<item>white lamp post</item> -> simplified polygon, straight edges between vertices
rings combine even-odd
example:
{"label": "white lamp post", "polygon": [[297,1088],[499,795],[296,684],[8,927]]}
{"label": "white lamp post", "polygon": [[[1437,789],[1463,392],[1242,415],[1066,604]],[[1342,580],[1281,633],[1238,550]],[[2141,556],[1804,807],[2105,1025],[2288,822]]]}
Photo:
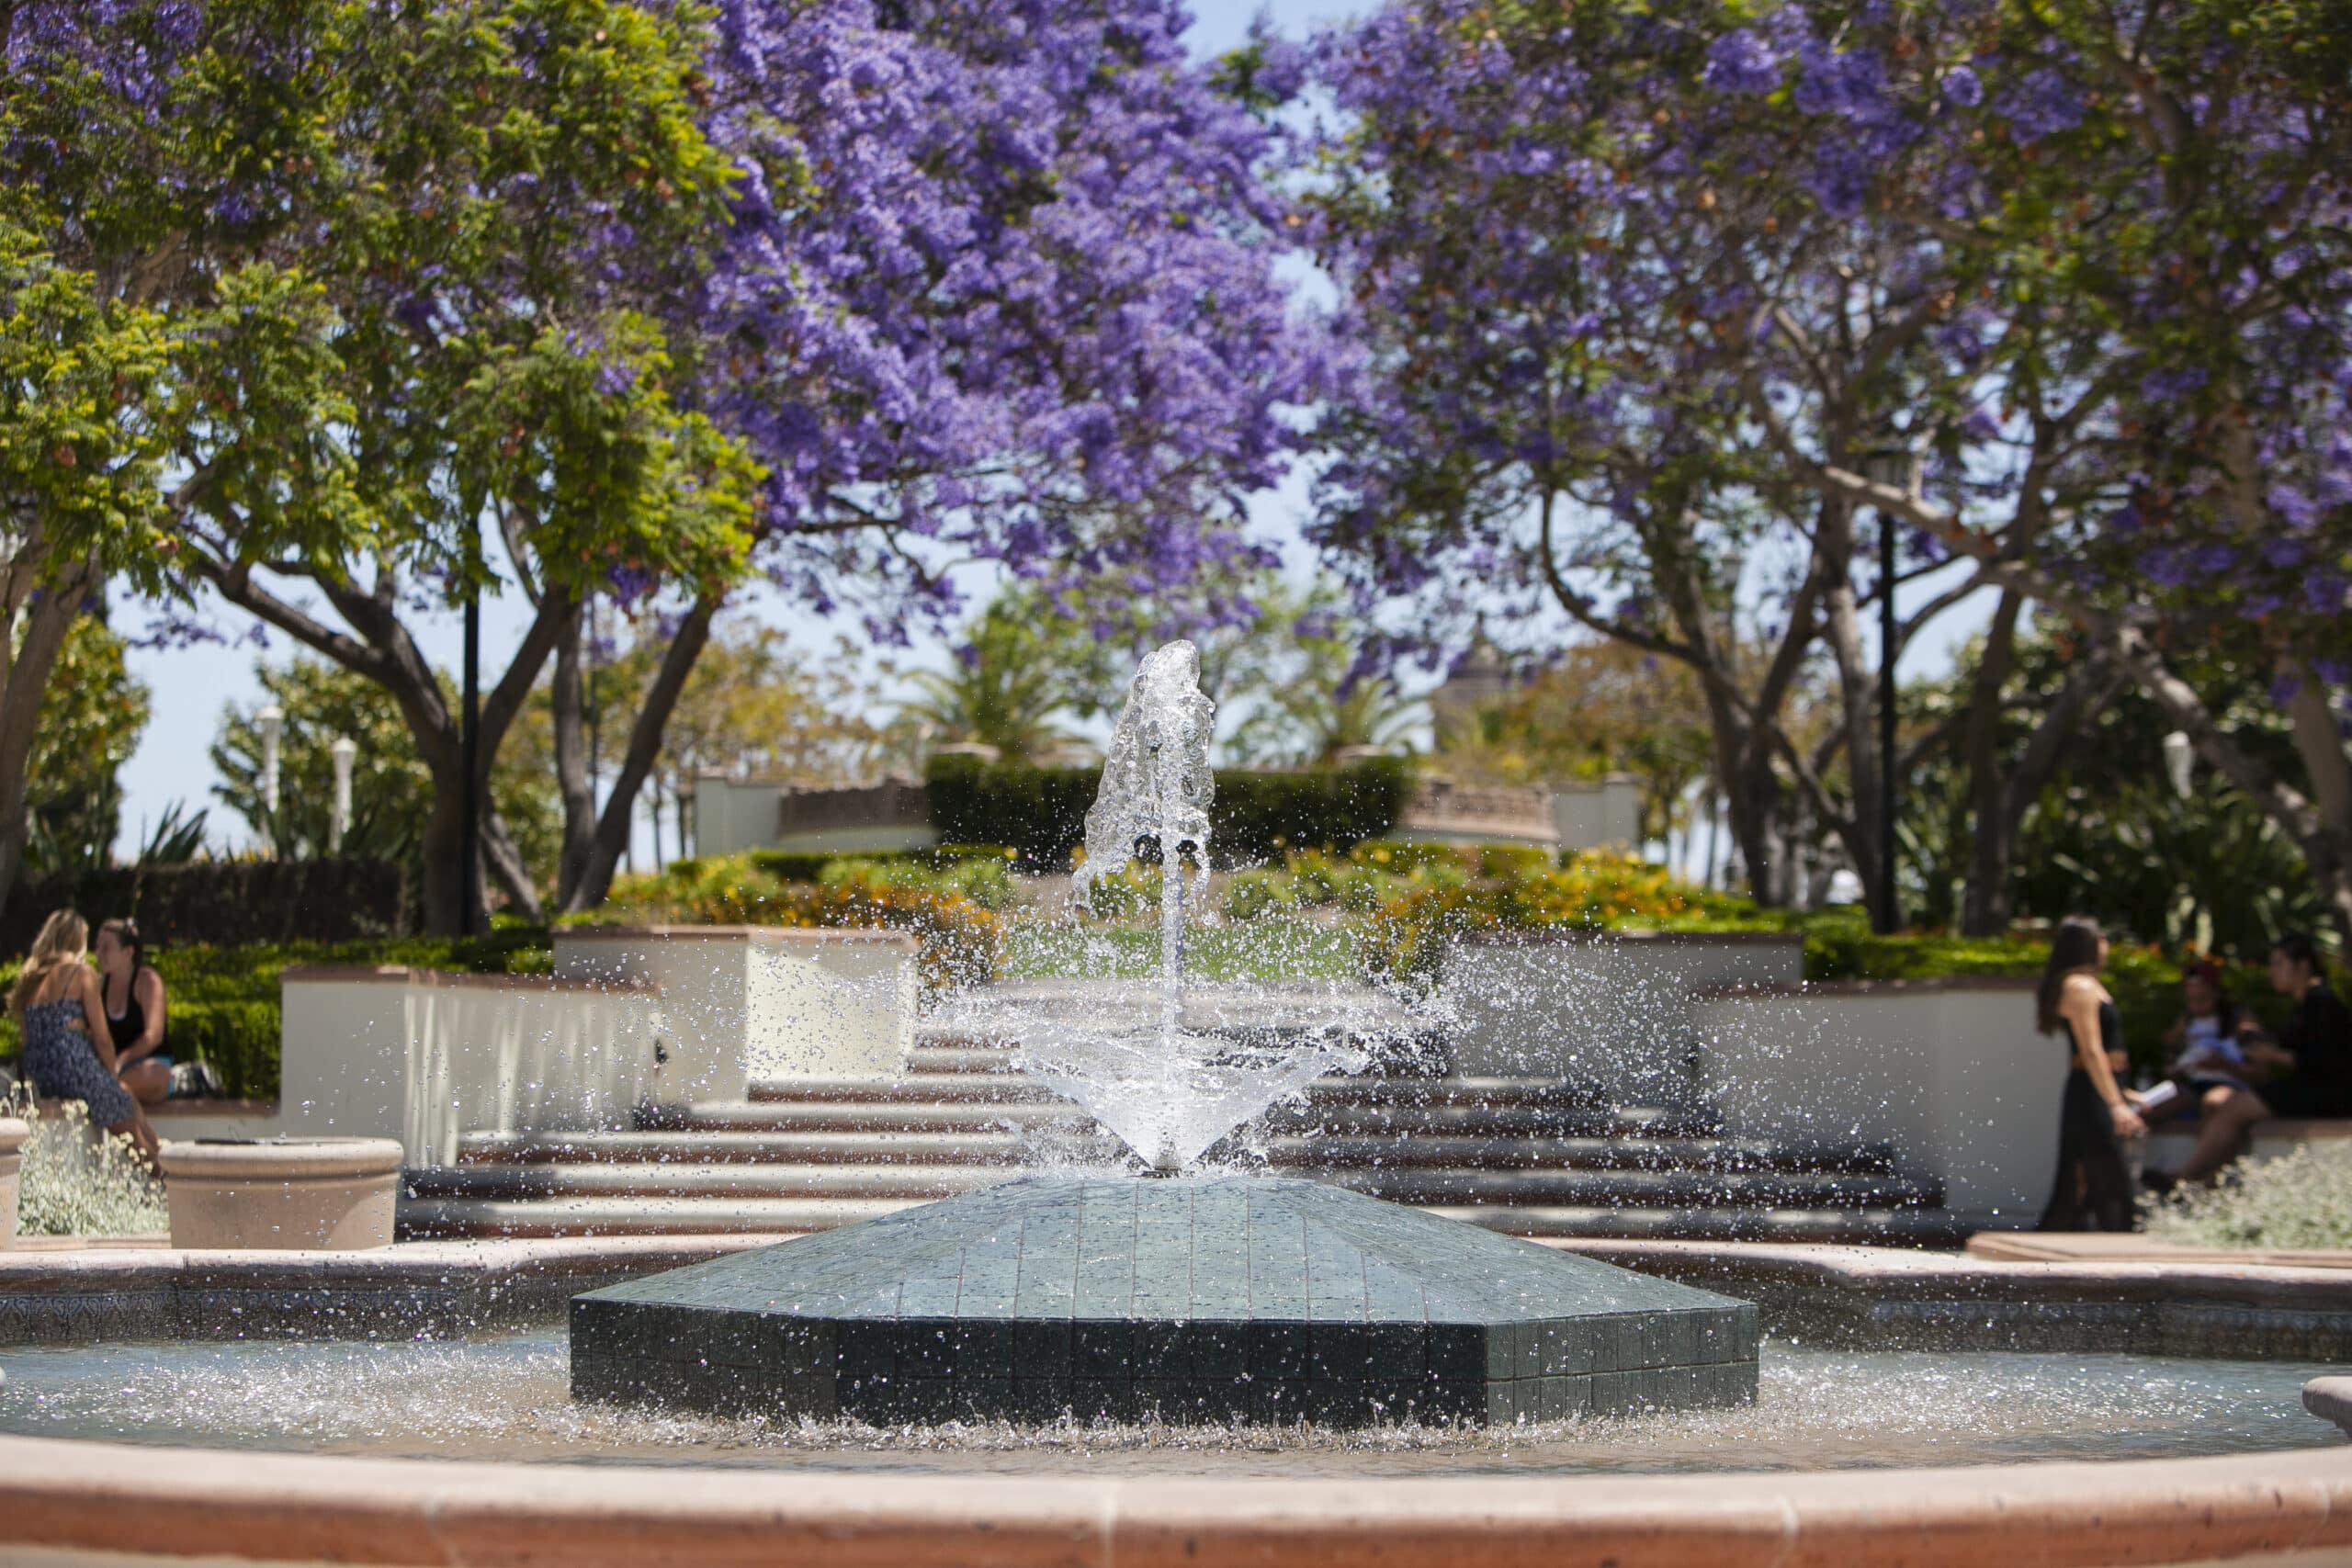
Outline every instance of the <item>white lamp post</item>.
{"label": "white lamp post", "polygon": [[2187,732],[2176,730],[2166,734],[2160,742],[2165,771],[2176,794],[2184,802],[2190,797],[2193,784],[2194,744]]}
{"label": "white lamp post", "polygon": [[284,719],[283,711],[274,703],[264,706],[256,716],[261,734],[262,747],[260,786],[266,813],[265,833],[271,853],[277,853],[276,823],[280,799],[280,746]]}
{"label": "white lamp post", "polygon": [[338,736],[330,746],[334,780],[330,827],[331,852],[340,854],[351,815],[353,769],[358,749],[356,743],[347,736]]}

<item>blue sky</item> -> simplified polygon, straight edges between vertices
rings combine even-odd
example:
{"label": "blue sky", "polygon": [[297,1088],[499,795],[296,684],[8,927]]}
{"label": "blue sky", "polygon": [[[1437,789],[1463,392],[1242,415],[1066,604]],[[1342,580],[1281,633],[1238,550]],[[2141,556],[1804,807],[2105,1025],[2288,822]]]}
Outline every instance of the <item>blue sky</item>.
{"label": "blue sky", "polygon": [[[243,824],[218,805],[211,792],[217,778],[208,754],[227,705],[249,705],[258,700],[257,658],[281,662],[297,651],[288,639],[272,634],[265,646],[209,644],[161,651],[133,650],[131,671],[151,690],[152,716],[140,746],[122,773],[125,798],[118,852],[132,853],[150,825],[175,801],[213,809],[211,826],[216,846],[243,844]],[[1282,31],[1294,37],[1368,8],[1339,0],[1294,0],[1264,6],[1256,0],[1197,0],[1192,38],[1199,53],[1215,54],[1241,42],[1254,16],[1264,9]],[[1304,484],[1295,481],[1260,498],[1251,509],[1260,532],[1289,542],[1292,569],[1304,572],[1312,567],[1295,540],[1305,504]],[[1982,625],[1984,613],[1964,609],[1942,618],[1905,661],[1906,673],[1947,667],[1954,649]],[[483,665],[486,680],[494,680],[526,618],[513,597],[485,605]],[[454,668],[459,653],[458,623],[453,615],[421,625],[420,637],[429,659]],[[807,626],[808,618],[771,595],[750,604],[751,611],[795,628]],[[234,638],[251,625],[241,613],[216,613],[214,621]],[[936,638],[920,644],[907,662],[936,661],[945,654]],[[117,614],[119,626],[137,626],[139,610],[125,604]],[[811,648],[830,647],[831,633],[820,633]],[[1918,589],[1923,598],[1939,584]]]}

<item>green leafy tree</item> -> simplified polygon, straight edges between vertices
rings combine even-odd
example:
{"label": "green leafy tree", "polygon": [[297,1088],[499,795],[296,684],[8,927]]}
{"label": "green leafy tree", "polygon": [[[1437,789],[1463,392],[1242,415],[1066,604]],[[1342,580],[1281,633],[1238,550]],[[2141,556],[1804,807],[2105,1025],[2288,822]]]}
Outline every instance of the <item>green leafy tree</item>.
{"label": "green leafy tree", "polygon": [[[735,172],[701,132],[708,12],[609,0],[491,0],[487,5],[376,6],[325,0],[209,0],[202,6],[31,0],[12,9],[3,185],[22,197],[19,295],[39,303],[54,330],[11,334],[11,349],[53,359],[0,379],[46,394],[81,375],[90,389],[20,414],[6,471],[21,476],[50,457],[49,428],[92,404],[86,459],[69,471],[119,479],[146,510],[111,521],[115,561],[157,591],[209,591],[388,692],[434,782],[422,855],[427,920],[445,931],[484,905],[485,888],[458,885],[465,798],[486,783],[530,691],[589,592],[723,586],[742,570],[756,470],[741,446],[673,395],[700,346],[654,324],[701,265]],[[419,648],[413,619],[504,588],[530,603],[527,635],[484,694],[477,777],[464,777],[458,710]],[[486,868],[526,914],[542,906],[516,827],[494,807],[481,829]],[[76,334],[114,344],[134,374],[107,377],[96,355],[49,350]],[[44,503],[43,525],[107,513],[93,504]],[[8,721],[0,714],[0,808],[6,808]],[[31,581],[6,607],[35,603]]]}
{"label": "green leafy tree", "polygon": [[120,769],[135,750],[150,716],[149,690],[127,671],[124,641],[96,614],[76,618],[60,648],[46,691],[28,771],[28,868],[40,874],[89,869],[109,864],[121,815]]}
{"label": "green leafy tree", "polygon": [[[333,744],[345,736],[355,742],[351,819],[339,850],[342,856],[402,864],[418,871],[435,804],[433,773],[417,754],[412,733],[394,698],[379,683],[324,660],[297,658],[283,665],[257,667],[264,702],[225,708],[209,756],[220,781],[214,793],[272,852],[288,860],[332,857]],[[560,837],[560,810],[548,775],[521,756],[493,773],[492,792],[503,818],[514,830],[517,847],[542,883],[551,879]],[[278,808],[270,812],[262,789],[261,706],[275,704],[281,711]],[[446,695],[449,685],[446,674],[437,677]]]}
{"label": "green leafy tree", "polygon": [[[885,706],[853,647],[843,640],[825,657],[808,657],[779,628],[746,616],[719,619],[662,728],[662,747],[649,776],[659,859],[662,804],[666,799],[677,823],[675,842],[685,845],[695,780],[707,773],[768,778],[803,787],[839,787],[863,783],[892,764],[911,765],[911,738],[904,725],[878,725],[872,716]],[[584,672],[582,729],[589,711],[596,715],[594,744],[582,743],[604,780],[611,780],[625,759],[647,692],[658,682],[671,647],[658,616],[642,616],[627,646]],[[553,776],[555,705],[542,687],[514,735],[514,761],[522,772]],[[575,840],[564,853],[585,856],[589,846]],[[591,819],[567,813],[567,830]]]}
{"label": "green leafy tree", "polygon": [[1641,782],[1644,837],[1660,840],[1686,823],[1692,787],[1711,773],[1713,750],[1708,707],[1699,680],[1685,664],[1658,658],[1622,642],[1594,639],[1572,644],[1523,685],[1474,715],[1466,734],[1449,739],[1440,761],[1448,773],[1513,784],[1555,784],[1623,772]]}

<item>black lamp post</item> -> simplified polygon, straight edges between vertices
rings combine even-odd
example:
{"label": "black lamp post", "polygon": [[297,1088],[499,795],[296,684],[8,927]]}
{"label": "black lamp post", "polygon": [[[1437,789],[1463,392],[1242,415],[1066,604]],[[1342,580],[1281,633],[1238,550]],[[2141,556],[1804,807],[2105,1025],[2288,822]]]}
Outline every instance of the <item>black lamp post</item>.
{"label": "black lamp post", "polygon": [[[479,777],[479,728],[480,587],[469,581],[464,602],[461,666],[460,763],[461,843],[458,862],[459,895],[459,935],[469,937],[481,936],[478,890],[481,879],[481,808]],[[470,564],[479,563],[480,530],[478,513],[469,526]]]}
{"label": "black lamp post", "polygon": [[[1890,933],[1901,927],[1896,873],[1896,772],[1897,768],[1896,659],[1899,630],[1894,592],[1896,570],[1896,517],[1884,506],[1878,508],[1881,585],[1880,624],[1881,651],[1877,702],[1880,753],[1879,787],[1878,919],[1876,929]],[[1917,483],[1917,457],[1909,446],[1891,440],[1871,449],[1864,457],[1864,475],[1875,483],[1909,494]]]}

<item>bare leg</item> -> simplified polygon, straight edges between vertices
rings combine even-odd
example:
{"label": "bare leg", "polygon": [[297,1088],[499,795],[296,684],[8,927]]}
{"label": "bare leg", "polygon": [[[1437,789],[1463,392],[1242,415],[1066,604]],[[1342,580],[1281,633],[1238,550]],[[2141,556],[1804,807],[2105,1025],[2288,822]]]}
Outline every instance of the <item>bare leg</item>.
{"label": "bare leg", "polygon": [[160,1142],[141,1107],[134,1102],[131,1118],[108,1127],[106,1132],[129,1136],[151,1168],[159,1169]]}
{"label": "bare leg", "polygon": [[123,1087],[142,1105],[157,1104],[168,1097],[171,1073],[168,1067],[151,1058],[145,1058],[123,1067],[119,1076]]}
{"label": "bare leg", "polygon": [[2178,1175],[2183,1183],[2210,1183],[2217,1173],[2240,1155],[2249,1128],[2273,1114],[2269,1107],[2253,1091],[2218,1088],[2208,1092],[2202,1106],[2197,1145]]}

